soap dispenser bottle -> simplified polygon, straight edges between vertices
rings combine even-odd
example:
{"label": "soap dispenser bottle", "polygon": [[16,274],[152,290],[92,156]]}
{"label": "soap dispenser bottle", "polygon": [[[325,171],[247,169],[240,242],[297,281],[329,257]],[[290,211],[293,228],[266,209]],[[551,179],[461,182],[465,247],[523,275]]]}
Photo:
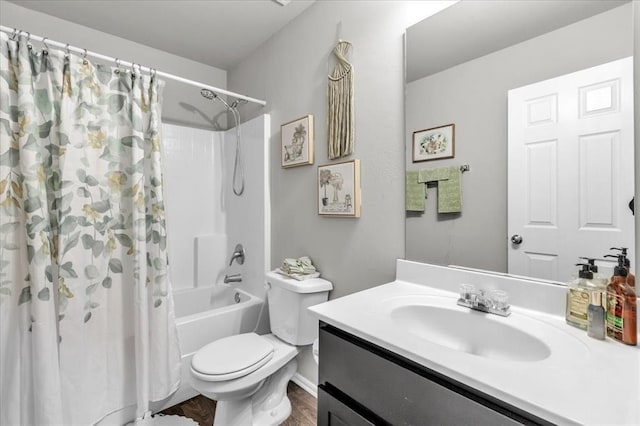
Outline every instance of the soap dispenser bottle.
{"label": "soap dispenser bottle", "polygon": [[580,257],[580,259],[584,259],[590,265],[590,269],[593,273],[593,278],[592,280],[595,285],[601,287],[603,294],[606,292],[606,288],[610,280],[609,276],[599,273],[598,267],[595,263],[595,259],[591,258],[584,257]]}
{"label": "soap dispenser bottle", "polygon": [[588,308],[591,296],[590,291],[596,287],[592,281],[593,277],[593,273],[590,269],[590,264],[576,264],[576,266],[582,266],[578,273],[578,278],[570,282],[567,290],[566,313],[566,322],[570,325],[586,330],[588,323]]}
{"label": "soap dispenser bottle", "polygon": [[616,250],[620,251],[620,255],[624,256],[625,260],[625,266],[627,270],[627,283],[632,287],[633,287],[635,291],[635,277],[631,270],[630,266],[630,261],[627,256],[627,248],[623,247],[619,248],[615,247],[610,248],[610,250]]}
{"label": "soap dispenser bottle", "polygon": [[637,306],[636,295],[633,287],[628,284],[627,280],[628,272],[626,268],[626,257],[623,253],[617,256],[611,255],[607,255],[604,257],[618,257],[618,265],[614,268],[614,273],[607,288],[606,305],[607,312],[606,314],[607,336],[614,339],[629,345],[637,345]]}

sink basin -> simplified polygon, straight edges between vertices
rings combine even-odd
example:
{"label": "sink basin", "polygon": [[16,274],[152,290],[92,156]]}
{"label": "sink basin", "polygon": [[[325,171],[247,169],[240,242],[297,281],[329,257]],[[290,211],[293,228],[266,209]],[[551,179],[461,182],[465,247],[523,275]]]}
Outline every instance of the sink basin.
{"label": "sink basin", "polygon": [[473,355],[494,359],[523,362],[532,362],[541,361],[551,356],[551,349],[539,338],[508,324],[511,319],[455,307],[450,308],[425,304],[407,304],[393,307],[390,312],[390,316],[399,328],[414,336],[445,347]]}

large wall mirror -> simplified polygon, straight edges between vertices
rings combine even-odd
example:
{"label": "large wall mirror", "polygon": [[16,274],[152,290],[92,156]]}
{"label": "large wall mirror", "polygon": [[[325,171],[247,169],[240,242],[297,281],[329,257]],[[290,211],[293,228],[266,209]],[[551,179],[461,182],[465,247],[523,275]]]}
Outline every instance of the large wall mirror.
{"label": "large wall mirror", "polygon": [[[631,1],[462,1],[406,29],[406,167],[408,180],[420,175],[426,198],[423,209],[414,205],[406,215],[406,259],[442,265],[455,265],[565,282],[570,278],[580,255],[597,259],[605,273],[613,264],[603,258],[612,246],[627,246],[634,265],[634,217],[630,203],[634,197],[633,156],[633,92],[632,88],[633,22]],[[457,213],[438,213],[440,192],[446,194],[438,173],[468,165],[469,170],[461,174],[462,206]]]}

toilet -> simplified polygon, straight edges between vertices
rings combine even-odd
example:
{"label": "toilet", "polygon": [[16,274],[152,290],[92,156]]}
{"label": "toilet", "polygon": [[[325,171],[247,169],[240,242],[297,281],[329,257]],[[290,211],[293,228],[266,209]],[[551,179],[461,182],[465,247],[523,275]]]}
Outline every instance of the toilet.
{"label": "toilet", "polygon": [[222,338],[206,345],[196,352],[192,359],[190,373],[190,384],[196,391],[209,398],[217,401],[214,422],[214,426],[263,426],[280,424],[291,414],[291,405],[286,393],[288,383],[297,370],[296,357],[302,346],[313,344],[318,335],[317,321],[309,315],[306,308],[327,301],[329,292],[332,288],[332,283],[319,277],[300,281],[269,271],[266,275],[267,295],[271,333],[266,335],[247,333]]}

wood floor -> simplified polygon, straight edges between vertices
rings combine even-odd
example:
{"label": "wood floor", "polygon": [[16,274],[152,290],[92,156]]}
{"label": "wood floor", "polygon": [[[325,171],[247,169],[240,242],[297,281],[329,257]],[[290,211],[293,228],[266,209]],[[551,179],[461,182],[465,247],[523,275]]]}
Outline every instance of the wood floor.
{"label": "wood floor", "polygon": [[[293,382],[289,382],[288,387],[288,396],[292,405],[292,413],[288,419],[282,424],[285,426],[309,426],[316,425],[317,414],[316,399]],[[170,415],[180,415],[190,418],[195,421],[201,426],[212,426],[216,402],[209,399],[201,395],[199,395],[182,403],[169,408],[160,413]]]}

